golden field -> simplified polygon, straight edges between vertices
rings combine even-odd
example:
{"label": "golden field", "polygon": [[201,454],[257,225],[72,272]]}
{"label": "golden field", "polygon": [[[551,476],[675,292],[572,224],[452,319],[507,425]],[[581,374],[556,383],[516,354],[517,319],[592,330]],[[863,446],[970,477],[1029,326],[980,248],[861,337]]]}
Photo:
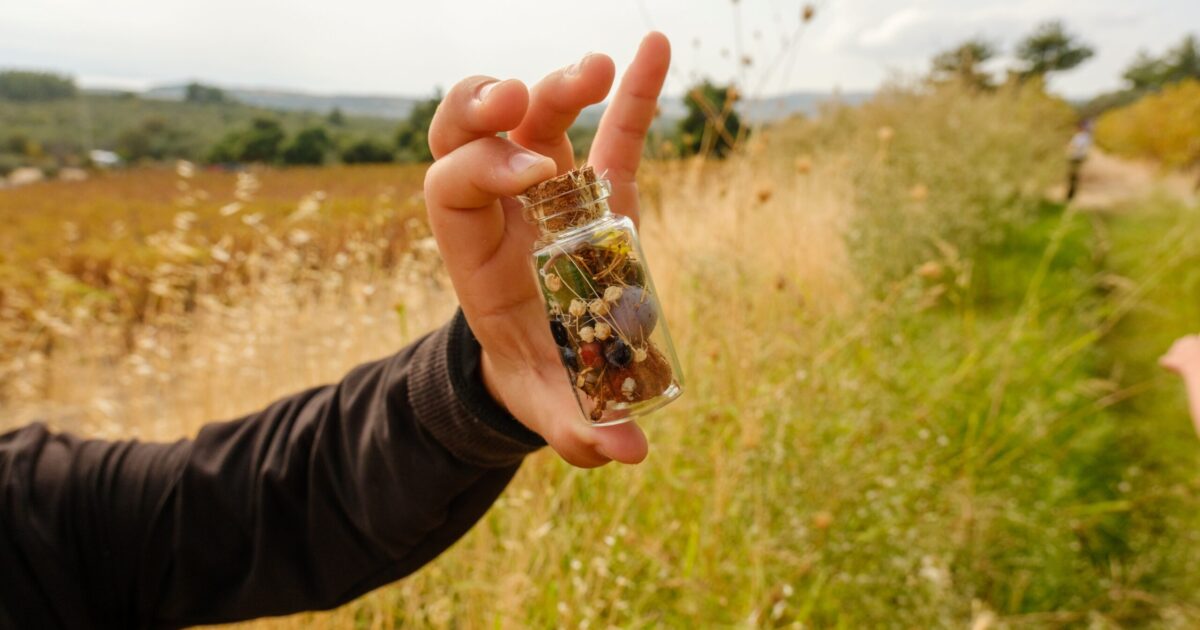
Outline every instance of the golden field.
{"label": "golden field", "polygon": [[[1029,85],[984,95],[957,89],[893,88],[866,105],[758,132],[728,161],[654,161],[643,172],[643,240],[689,383],[683,399],[645,421],[652,454],[642,466],[573,470],[547,450],[533,455],[493,510],[464,540],[416,575],[334,611],[252,623],[261,627],[1045,627],[1194,626],[1200,623],[1200,460],[1173,383],[1153,368],[1154,349],[1200,322],[1200,221],[1194,208],[1152,195],[1102,213],[1084,214],[1043,194],[1066,173],[1061,150],[1070,131],[1070,108]],[[205,421],[233,417],[300,388],[328,381],[442,323],[455,302],[427,229],[416,166],[212,173],[176,168],[3,190],[0,405],[8,425],[45,417],[62,428],[103,436],[171,439],[192,433]]]}

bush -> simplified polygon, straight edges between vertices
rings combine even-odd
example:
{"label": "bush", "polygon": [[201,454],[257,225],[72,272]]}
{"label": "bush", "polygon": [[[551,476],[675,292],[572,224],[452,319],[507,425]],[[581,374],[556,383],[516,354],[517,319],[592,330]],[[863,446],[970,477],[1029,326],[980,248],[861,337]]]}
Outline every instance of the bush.
{"label": "bush", "polygon": [[1158,93],[1150,94],[1132,104],[1105,113],[1098,121],[1096,127],[1096,143],[1106,150],[1125,156],[1155,160],[1168,167],[1188,167],[1200,163],[1200,80],[1187,80],[1164,88]]}
{"label": "bush", "polygon": [[323,127],[310,127],[301,131],[287,143],[283,150],[282,157],[283,164],[294,165],[319,165],[324,163],[326,155],[332,146],[332,141]]}
{"label": "bush", "polygon": [[387,144],[371,138],[364,138],[353,143],[342,152],[342,161],[348,164],[373,163],[388,163],[393,161],[394,157],[392,150]]}
{"label": "bush", "polygon": [[160,160],[191,157],[195,148],[189,133],[172,125],[163,117],[153,116],[143,120],[138,127],[121,132],[116,141],[115,150],[124,159],[131,162],[141,160]]}
{"label": "bush", "polygon": [[428,131],[442,98],[440,93],[433,98],[416,103],[407,120],[398,127],[395,138],[398,160],[405,162],[431,162],[433,158],[428,143]]}
{"label": "bush", "polygon": [[188,84],[185,88],[185,92],[184,101],[191,103],[223,103],[228,102],[226,95],[220,88],[205,85],[194,82]]}
{"label": "bush", "polygon": [[0,99],[25,102],[48,101],[74,97],[77,93],[77,89],[73,80],[69,77],[51,73],[20,71],[6,71],[0,73]]}
{"label": "bush", "polygon": [[711,154],[717,157],[724,157],[737,145],[744,131],[742,123],[734,107],[738,97],[736,88],[732,85],[721,87],[705,81],[689,90],[684,100],[689,113],[678,124],[681,148],[685,154]]}
{"label": "bush", "polygon": [[249,129],[228,133],[215,145],[210,150],[206,160],[212,163],[245,162],[256,162],[269,163],[277,161],[285,135],[280,123],[273,119],[260,117],[253,120]]}
{"label": "bush", "polygon": [[850,248],[882,283],[907,273],[947,245],[965,252],[1003,238],[1007,231],[1032,217],[1046,189],[1066,174],[1064,151],[1075,117],[1069,104],[1045,93],[1039,78],[1007,83],[992,92],[953,82],[933,87],[886,87],[862,107],[834,109],[814,121],[795,123],[780,130],[793,154],[838,153],[855,180],[857,213],[849,234]]}

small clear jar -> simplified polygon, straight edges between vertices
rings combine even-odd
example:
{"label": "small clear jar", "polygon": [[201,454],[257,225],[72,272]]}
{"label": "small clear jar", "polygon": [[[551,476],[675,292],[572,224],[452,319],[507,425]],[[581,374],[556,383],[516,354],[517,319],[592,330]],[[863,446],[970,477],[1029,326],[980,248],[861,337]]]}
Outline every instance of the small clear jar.
{"label": "small clear jar", "polygon": [[612,213],[607,202],[611,189],[609,181],[598,177],[589,166],[540,183],[519,196],[526,219],[537,226],[539,234],[532,256],[536,280],[546,303],[551,332],[584,417],[597,427],[623,423],[658,409],[682,393],[682,372],[632,220]]}

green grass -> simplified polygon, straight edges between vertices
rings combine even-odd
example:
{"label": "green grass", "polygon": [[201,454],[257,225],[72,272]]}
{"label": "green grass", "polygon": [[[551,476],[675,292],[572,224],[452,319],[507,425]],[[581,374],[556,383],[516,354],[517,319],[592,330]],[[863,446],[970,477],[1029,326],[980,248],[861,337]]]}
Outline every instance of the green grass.
{"label": "green grass", "polygon": [[1137,574],[1152,602],[1164,591],[1183,595],[1169,608],[1193,624],[1200,623],[1200,589],[1197,584],[1200,567],[1200,454],[1178,378],[1163,371],[1155,362],[1175,338],[1200,330],[1200,212],[1165,199],[1151,199],[1120,210],[1104,219],[1112,238],[1109,268],[1127,281],[1114,291],[1114,299],[1127,313],[1104,341],[1109,371],[1128,395],[1115,409],[1120,417],[1120,446],[1115,455],[1125,463],[1124,479],[1137,501],[1130,513],[1127,540],[1130,552],[1129,572]]}

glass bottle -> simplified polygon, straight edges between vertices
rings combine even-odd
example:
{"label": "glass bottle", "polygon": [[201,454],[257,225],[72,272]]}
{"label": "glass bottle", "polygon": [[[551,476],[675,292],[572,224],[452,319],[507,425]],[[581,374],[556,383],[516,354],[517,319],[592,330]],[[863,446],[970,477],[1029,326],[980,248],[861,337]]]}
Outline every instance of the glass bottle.
{"label": "glass bottle", "polygon": [[598,178],[591,167],[583,167],[533,186],[517,198],[524,204],[524,218],[538,227],[539,236],[532,254],[536,280],[546,303],[551,332],[584,417],[597,426],[620,424],[658,409],[682,393],[682,372],[632,220],[612,213],[607,202],[612,187],[607,179]]}

